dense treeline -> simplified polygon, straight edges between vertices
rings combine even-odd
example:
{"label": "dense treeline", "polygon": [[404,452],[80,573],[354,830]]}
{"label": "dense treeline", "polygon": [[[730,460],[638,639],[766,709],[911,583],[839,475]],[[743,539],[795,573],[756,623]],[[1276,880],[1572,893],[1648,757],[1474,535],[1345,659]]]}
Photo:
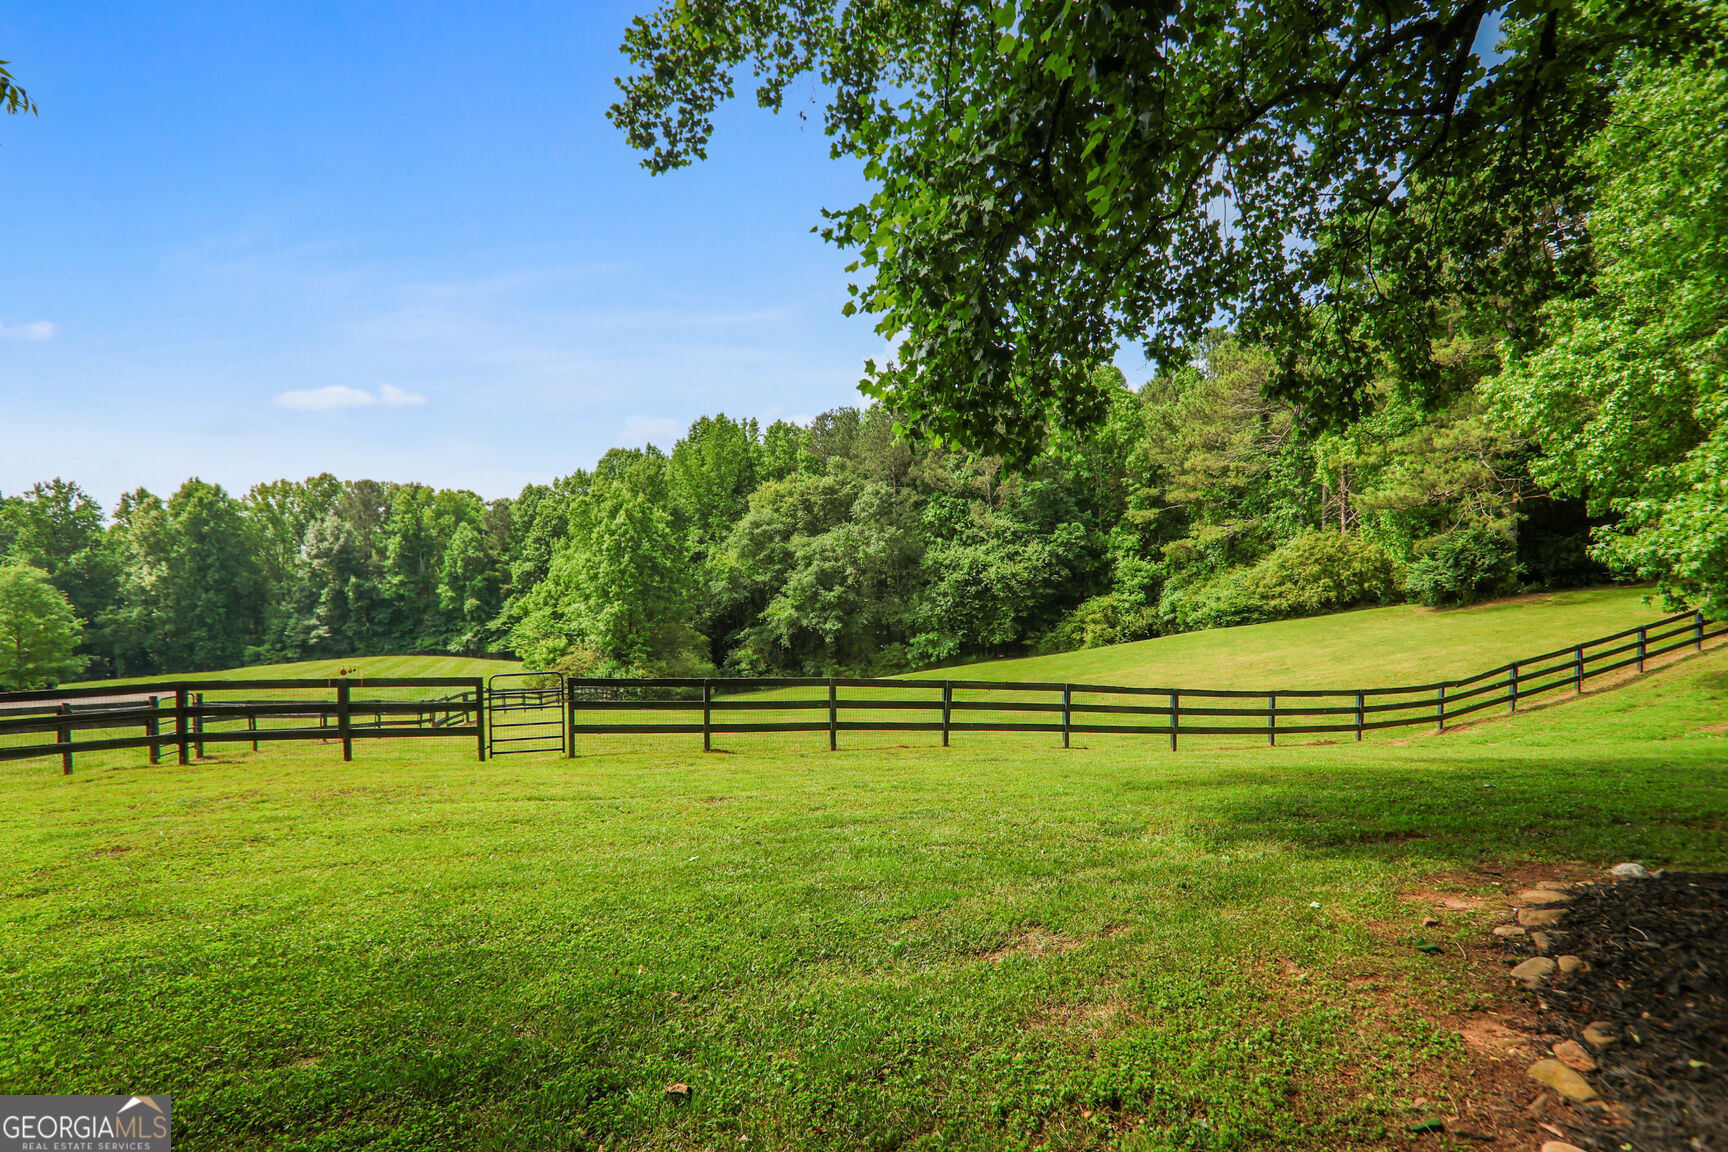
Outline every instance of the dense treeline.
{"label": "dense treeline", "polygon": [[1588,526],[1579,503],[1552,498],[1530,480],[1531,449],[1490,425],[1471,391],[1428,413],[1386,394],[1372,414],[1339,433],[1314,432],[1297,407],[1264,397],[1269,355],[1220,335],[1187,368],[1132,391],[1114,368],[1098,373],[1114,400],[1100,429],[1014,474],[998,460],[902,442],[882,407],[834,409],[805,427],[705,416],[671,449],[614,449],[594,467],[489,503],[469,492],[323,476],[257,485],[241,497],[194,478],[165,500],[143,489],[124,495],[110,517],[74,484],[57,479],[0,501],[0,552],[45,572],[84,623],[82,650],[94,675],[200,670],[262,661],[399,652],[516,652],[534,664],[587,671],[886,672],[1005,652],[1067,648],[1402,599],[1451,604],[1519,587],[1575,584],[1607,575],[1585,557]]}
{"label": "dense treeline", "polygon": [[143,489],[123,494],[110,518],[78,485],[57,478],[0,501],[0,557],[45,572],[83,623],[82,650],[90,676],[216,669],[267,660],[398,651],[480,651],[493,641],[487,627],[502,603],[511,502],[486,503],[472,493],[366,480],[345,482],[327,475],[256,485],[241,498],[194,477],[166,500]]}

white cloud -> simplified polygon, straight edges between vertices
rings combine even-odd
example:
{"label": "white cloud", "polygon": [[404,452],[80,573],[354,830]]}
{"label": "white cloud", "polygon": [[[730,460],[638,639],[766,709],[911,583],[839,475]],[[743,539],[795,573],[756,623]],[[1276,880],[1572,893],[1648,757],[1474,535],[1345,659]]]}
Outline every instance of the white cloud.
{"label": "white cloud", "polygon": [[332,385],[317,389],[286,391],[275,396],[276,406],[299,411],[326,411],[361,408],[379,405],[398,407],[419,405],[425,402],[425,396],[384,383],[377,394],[342,385]]}
{"label": "white cloud", "polygon": [[402,389],[390,384],[383,384],[380,389],[379,398],[382,403],[389,406],[413,406],[422,404],[426,402],[425,396]]}
{"label": "white cloud", "polygon": [[657,417],[633,414],[626,418],[623,435],[627,443],[634,445],[652,443],[667,449],[671,448],[685,431],[685,426],[675,419],[667,417]]}
{"label": "white cloud", "polygon": [[53,323],[43,320],[14,326],[0,323],[0,338],[24,340],[47,340],[53,337],[55,327]]}

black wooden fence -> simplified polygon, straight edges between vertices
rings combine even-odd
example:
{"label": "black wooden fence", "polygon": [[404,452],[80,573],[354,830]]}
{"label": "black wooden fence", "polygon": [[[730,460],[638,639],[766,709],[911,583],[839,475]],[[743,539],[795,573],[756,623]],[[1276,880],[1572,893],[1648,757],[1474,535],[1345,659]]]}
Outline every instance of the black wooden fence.
{"label": "black wooden fence", "polygon": [[[76,753],[131,748],[146,748],[151,764],[172,750],[183,765],[211,744],[249,743],[255,751],[263,741],[340,741],[344,759],[352,760],[355,740],[440,737],[471,738],[484,759],[484,681],[466,676],[363,679],[253,679],[68,688],[0,694],[0,761],[60,755],[64,772],[71,773]],[[430,689],[459,689],[432,697]]]}
{"label": "black wooden fence", "polygon": [[[1066,748],[1075,734],[1125,734],[1165,737],[1174,751],[1182,736],[1287,737],[1368,732],[1423,724],[1443,730],[1450,721],[1568,689],[1580,694],[1589,680],[1690,647],[1727,635],[1728,628],[1690,612],[1507,664],[1466,678],[1411,686],[1318,690],[1249,691],[976,680],[828,678],[683,678],[603,679],[530,674],[559,684],[489,689],[480,678],[278,679],[154,683],[0,694],[0,761],[58,755],[69,774],[76,753],[144,747],[153,764],[169,749],[185,764],[211,744],[339,740],[345,759],[352,759],[355,740],[442,737],[473,739],[478,758],[488,757],[488,728],[517,729],[531,693],[536,714],[558,699],[548,731],[494,737],[494,751],[548,751],[576,755],[576,736],[700,734],[707,750],[718,734],[824,732],[833,750],[842,732],[937,732],[945,746],[954,732],[1059,733]],[[459,690],[434,697],[424,693],[439,688]]]}
{"label": "black wooden fence", "polygon": [[1449,723],[1502,705],[1515,712],[1520,703],[1561,689],[1582,693],[1586,681],[1633,665],[1642,673],[1648,660],[1728,634],[1728,627],[1709,625],[1701,613],[1687,613],[1506,664],[1466,678],[1409,686],[1316,690],[1223,690],[975,680],[829,678],[696,679],[567,678],[568,732],[599,737],[632,734],[700,734],[708,750],[717,734],[827,732],[829,749],[838,748],[840,732],[938,732],[944,746],[955,732],[1059,733],[1066,748],[1075,734],[1128,734],[1166,737],[1173,751],[1183,736],[1263,736],[1270,746],[1281,737],[1353,733],[1358,741],[1369,731],[1430,724],[1442,731]]}

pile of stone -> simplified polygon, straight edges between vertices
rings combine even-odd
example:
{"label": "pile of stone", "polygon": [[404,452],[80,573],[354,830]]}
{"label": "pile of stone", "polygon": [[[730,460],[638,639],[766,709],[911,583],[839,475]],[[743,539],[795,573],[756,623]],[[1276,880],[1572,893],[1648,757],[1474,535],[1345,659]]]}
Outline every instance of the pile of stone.
{"label": "pile of stone", "polygon": [[[1564,1037],[1528,1069],[1529,1075],[1573,1106],[1594,1136],[1576,1136],[1597,1147],[1614,1150],[1630,1144],[1641,1152],[1728,1150],[1728,915],[1728,877],[1717,874],[1667,875],[1624,863],[1602,884],[1542,886],[1515,894],[1516,920],[1493,929],[1511,950],[1533,953],[1510,968],[1511,980],[1535,995],[1545,1033]],[[1570,1152],[1575,1146],[1554,1140],[1542,1152]],[[1609,1095],[1622,1107],[1608,1108],[1601,1095]]]}

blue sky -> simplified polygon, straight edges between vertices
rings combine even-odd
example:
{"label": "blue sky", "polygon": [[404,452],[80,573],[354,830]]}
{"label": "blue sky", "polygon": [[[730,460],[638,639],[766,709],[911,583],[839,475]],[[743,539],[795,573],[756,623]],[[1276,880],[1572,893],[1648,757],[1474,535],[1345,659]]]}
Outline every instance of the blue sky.
{"label": "blue sky", "polygon": [[643,2],[562,4],[11,4],[0,15],[0,54],[42,109],[39,117],[0,118],[0,246],[6,274],[0,304],[0,492],[55,475],[77,480],[111,506],[118,493],[141,484],[164,493],[193,473],[241,492],[255,481],[320,472],[467,487],[493,498],[590,464],[610,445],[670,442],[698,414],[797,418],[856,401],[862,360],[884,349],[866,317],[842,318],[846,257],[809,234],[821,206],[853,203],[864,190],[855,168],[830,161],[816,117],[768,116],[748,101],[723,113],[709,162],[669,176],[649,177],[606,118],[622,30]]}

